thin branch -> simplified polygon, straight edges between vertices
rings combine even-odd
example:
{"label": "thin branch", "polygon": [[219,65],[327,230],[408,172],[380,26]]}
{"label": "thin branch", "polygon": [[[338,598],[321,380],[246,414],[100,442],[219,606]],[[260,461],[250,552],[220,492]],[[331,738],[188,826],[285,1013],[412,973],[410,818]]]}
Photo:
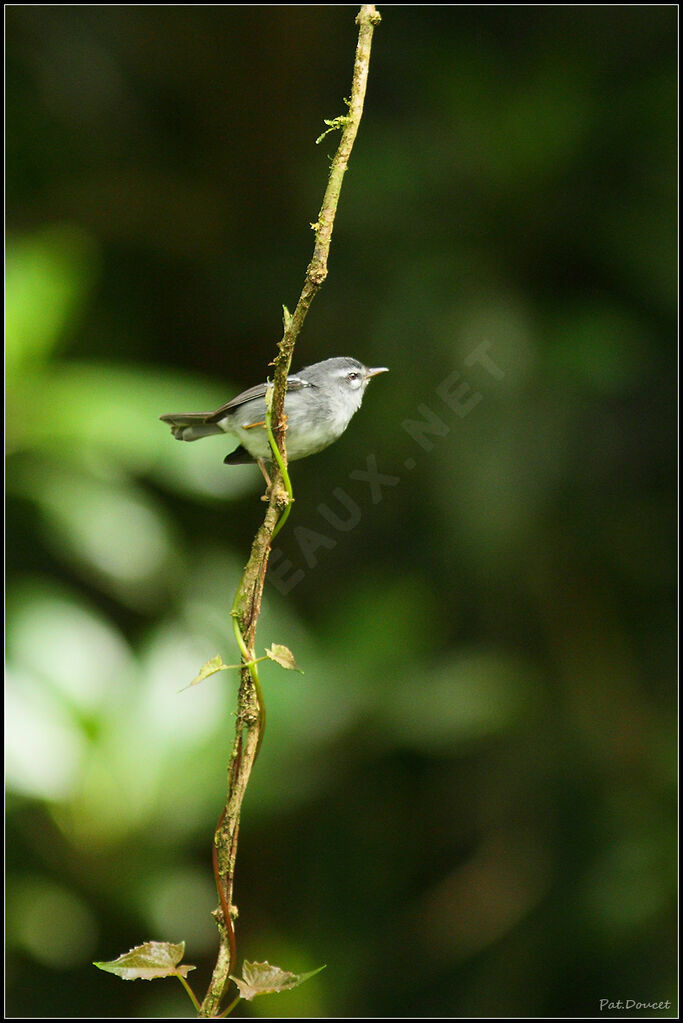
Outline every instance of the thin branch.
{"label": "thin branch", "polygon": [[273,408],[273,420],[279,447],[284,452],[284,430],[283,419],[286,379],[290,369],[294,346],[311,303],[327,276],[327,265],[338,202],[344,177],[362,116],[366,90],[373,33],[382,18],[373,5],[363,5],[356,18],[359,29],[353,72],[351,96],[347,115],[338,119],[343,128],[339,146],[331,164],[327,186],[318,218],[314,226],[316,237],[313,255],[306,272],[305,282],[294,313],[285,317],[285,329],[275,361]]}
{"label": "thin branch", "polygon": [[242,664],[235,735],[228,773],[228,795],[226,805],[214,837],[216,869],[220,906],[214,913],[219,927],[220,946],[210,985],[199,1012],[200,1017],[215,1017],[236,962],[233,918],[237,914],[232,902],[241,807],[250,775],[263,738],[265,711],[254,654],[254,642],[272,540],[284,511],[288,511],[292,498],[287,471],[284,405],[287,381],[295,344],[312,301],[327,276],[327,264],[337,208],[344,176],[362,116],[374,27],[382,20],[374,5],[363,5],[355,19],[359,29],[348,114],[335,120],[335,126],[342,128],[341,138],[330,168],[328,181],[318,219],[314,227],[316,237],[313,256],[307,270],[301,295],[291,316],[285,311],[283,336],[276,357],[269,425],[282,458],[274,459],[268,507],[253,542],[250,555],[233,603],[233,625],[242,657]]}

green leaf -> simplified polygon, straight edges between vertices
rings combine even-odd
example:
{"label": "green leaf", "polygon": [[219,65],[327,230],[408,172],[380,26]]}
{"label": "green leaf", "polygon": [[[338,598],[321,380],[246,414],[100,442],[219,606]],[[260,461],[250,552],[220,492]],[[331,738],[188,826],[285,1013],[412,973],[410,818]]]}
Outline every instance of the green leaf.
{"label": "green leaf", "polygon": [[206,678],[219,671],[236,668],[240,668],[240,665],[227,665],[222,662],[221,654],[218,654],[206,662],[201,668],[197,676],[186,686],[181,689],[181,692],[200,683]]}
{"label": "green leaf", "polygon": [[285,669],[297,671],[303,675],[303,671],[297,665],[291,651],[285,646],[281,644],[272,644],[271,648],[266,648],[266,654],[268,658],[277,663]]}
{"label": "green leaf", "polygon": [[125,980],[133,980],[137,979],[150,980],[172,976],[185,976],[196,967],[191,965],[180,965],[185,949],[185,943],[175,944],[151,941],[135,947],[115,960],[106,962],[96,962],[92,964],[106,972],[110,972]]}
{"label": "green leaf", "polygon": [[73,322],[80,314],[97,272],[100,256],[93,238],[70,224],[55,224],[38,230],[25,237],[10,237],[6,243],[5,282],[5,306],[6,370],[8,379],[21,377],[29,366],[44,366],[53,350],[68,336],[74,337]]}
{"label": "green leaf", "polygon": [[316,139],[315,144],[318,145],[328,134],[337,130],[343,130],[350,120],[349,115],[340,115],[332,119],[323,119],[328,128]]}
{"label": "green leaf", "polygon": [[247,1000],[251,1000],[258,995],[264,994],[277,993],[295,988],[325,968],[324,965],[312,971],[299,975],[283,970],[266,962],[259,963],[244,960],[241,979],[231,976],[240,991],[241,997]]}

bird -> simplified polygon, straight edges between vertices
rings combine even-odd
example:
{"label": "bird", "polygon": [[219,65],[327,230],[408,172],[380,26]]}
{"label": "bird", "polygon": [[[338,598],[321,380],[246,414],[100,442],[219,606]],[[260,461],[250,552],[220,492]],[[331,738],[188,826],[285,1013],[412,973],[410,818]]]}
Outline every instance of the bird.
{"label": "bird", "polygon": [[[287,423],[286,448],[289,462],[323,451],[344,433],[352,417],[359,409],[369,381],[375,376],[388,371],[387,367],[369,368],[351,357],[335,357],[311,365],[288,377],[284,409]],[[169,425],[174,438],[183,441],[194,441],[210,435],[224,434],[239,445],[223,460],[229,465],[257,462],[268,484],[269,479],[265,464],[273,458],[265,426],[267,383],[261,383],[244,391],[214,411],[206,412],[163,414],[159,419]]]}

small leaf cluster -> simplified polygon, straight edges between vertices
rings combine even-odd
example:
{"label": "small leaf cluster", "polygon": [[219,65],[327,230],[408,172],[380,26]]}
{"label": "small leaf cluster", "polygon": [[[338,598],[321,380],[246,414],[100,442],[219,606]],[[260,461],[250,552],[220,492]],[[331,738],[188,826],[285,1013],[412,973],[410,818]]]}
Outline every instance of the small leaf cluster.
{"label": "small leaf cluster", "polygon": [[[197,967],[181,962],[185,949],[185,942],[176,943],[149,941],[131,949],[114,960],[94,963],[99,969],[113,974],[124,980],[150,980],[176,976],[183,985],[197,1010],[200,1005],[186,981],[187,974]],[[301,974],[296,974],[265,962],[251,962],[244,959],[241,978],[231,976],[240,994],[226,1011],[230,1012],[242,998],[250,1001],[259,995],[277,993],[295,988],[321,971],[326,966]]]}

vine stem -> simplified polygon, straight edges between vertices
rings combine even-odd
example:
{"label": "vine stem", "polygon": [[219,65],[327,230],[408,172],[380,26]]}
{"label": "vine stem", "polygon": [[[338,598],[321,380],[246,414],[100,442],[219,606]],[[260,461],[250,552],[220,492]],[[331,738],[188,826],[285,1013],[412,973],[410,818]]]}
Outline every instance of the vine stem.
{"label": "vine stem", "polygon": [[[286,389],[294,347],[313,299],[327,277],[327,265],[335,220],[342,184],[363,112],[374,28],[382,20],[374,5],[362,5],[357,15],[358,35],[347,114],[335,119],[334,125],[342,131],[338,148],[331,162],[327,184],[317,221],[312,226],[315,232],[314,252],[307,269],[302,290],[293,314],[285,312],[283,336],[273,363],[275,370],[266,424],[274,459],[272,482],[268,492],[268,505],[263,522],[257,532],[232,607],[233,630],[242,656],[242,663],[234,741],[228,769],[228,792],[226,804],[214,836],[214,863],[220,905],[214,912],[219,930],[219,948],[209,987],[197,1015],[209,1019],[218,1016],[222,999],[236,965],[236,948],[233,920],[237,913],[232,901],[241,807],[250,775],[261,745],[265,724],[265,707],[254,656],[254,643],[272,540],[285,523],[293,498],[287,467],[285,399]],[[236,999],[222,1015],[226,1015],[238,1003]]]}
{"label": "vine stem", "polygon": [[287,495],[288,500],[272,534],[271,541],[276,537],[285,524],[290,512],[293,499],[293,492],[286,459],[286,451],[280,452],[273,430],[272,415],[273,389],[272,385],[268,387],[265,400],[266,404],[266,413],[265,424],[268,438],[274,459],[278,467]]}

